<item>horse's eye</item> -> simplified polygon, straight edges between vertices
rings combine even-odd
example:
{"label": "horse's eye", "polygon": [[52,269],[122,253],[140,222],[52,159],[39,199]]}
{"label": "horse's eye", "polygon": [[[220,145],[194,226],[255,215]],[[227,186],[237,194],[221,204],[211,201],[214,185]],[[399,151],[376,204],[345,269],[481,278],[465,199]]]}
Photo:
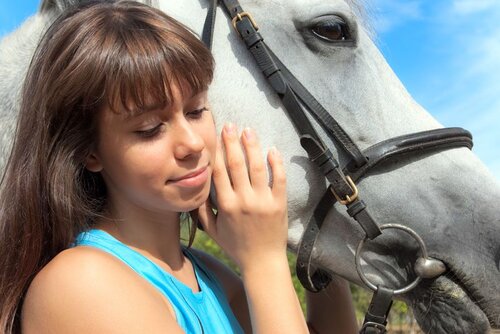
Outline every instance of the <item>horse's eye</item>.
{"label": "horse's eye", "polygon": [[345,21],[341,17],[332,15],[325,18],[311,27],[313,34],[322,39],[328,41],[333,42],[350,40],[351,38],[348,27]]}

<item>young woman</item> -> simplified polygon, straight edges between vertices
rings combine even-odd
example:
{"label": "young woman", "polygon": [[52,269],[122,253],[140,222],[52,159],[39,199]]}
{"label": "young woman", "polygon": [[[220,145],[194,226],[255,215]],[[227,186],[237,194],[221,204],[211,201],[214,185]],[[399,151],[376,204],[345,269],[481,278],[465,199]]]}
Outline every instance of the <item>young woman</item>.
{"label": "young woman", "polygon": [[[163,13],[135,2],[106,2],[84,5],[67,12],[57,19],[44,36],[33,58],[24,86],[15,143],[1,186],[0,205],[0,333],[237,333],[254,331],[260,333],[304,333],[308,330],[292,285],[286,255],[287,211],[285,175],[281,157],[274,148],[267,156],[274,179],[270,186],[255,131],[246,128],[241,135],[234,125],[226,124],[218,140],[207,99],[207,89],[212,79],[214,62],[210,53],[189,30]],[[197,216],[204,229],[241,268],[241,279],[208,255],[180,244],[180,216],[181,212],[191,212]],[[314,328],[334,328],[321,312],[312,312]],[[215,188],[218,205],[216,216],[208,199],[212,181]],[[350,326],[352,318],[344,317],[335,325],[337,329]],[[342,296],[346,296],[344,288],[339,294],[343,306]]]}

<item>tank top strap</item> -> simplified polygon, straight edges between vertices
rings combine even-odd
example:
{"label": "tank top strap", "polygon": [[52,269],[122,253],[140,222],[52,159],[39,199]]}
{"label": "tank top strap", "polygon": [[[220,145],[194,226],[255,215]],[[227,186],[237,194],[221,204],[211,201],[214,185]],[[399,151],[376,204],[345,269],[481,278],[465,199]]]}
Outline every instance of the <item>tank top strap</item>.
{"label": "tank top strap", "polygon": [[97,229],[92,229],[79,234],[73,246],[91,246],[103,250],[124,262],[135,271],[140,274],[149,269],[153,269],[152,272],[156,272],[156,268],[148,262],[152,262],[144,256],[118,240],[105,231]]}
{"label": "tank top strap", "polygon": [[184,255],[190,260],[196,273],[197,273],[198,283],[203,283],[211,286],[216,288],[218,293],[226,299],[227,297],[221,283],[216,276],[212,273],[201,259],[195,254],[194,254],[190,248],[184,247],[183,250]]}

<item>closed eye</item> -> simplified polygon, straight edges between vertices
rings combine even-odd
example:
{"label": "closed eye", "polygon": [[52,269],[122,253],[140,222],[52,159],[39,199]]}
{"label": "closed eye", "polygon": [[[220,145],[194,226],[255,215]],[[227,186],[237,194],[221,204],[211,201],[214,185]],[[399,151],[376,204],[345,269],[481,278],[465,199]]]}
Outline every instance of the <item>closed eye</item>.
{"label": "closed eye", "polygon": [[208,111],[208,108],[206,107],[205,107],[191,111],[187,113],[186,112],[186,116],[192,119],[199,119],[203,117],[203,113],[206,111]]}
{"label": "closed eye", "polygon": [[[139,136],[139,137],[149,139],[147,138],[152,138],[161,133],[164,127],[164,123],[159,123],[159,124],[151,128],[143,130],[138,130],[134,132]],[[204,108],[196,109],[194,110],[187,113],[186,112],[186,117],[193,120],[198,120],[202,118],[205,111],[209,111],[207,107],[202,107]]]}
{"label": "closed eye", "polygon": [[163,125],[163,123],[159,123],[159,124],[152,128],[144,130],[139,130],[134,132],[139,136],[143,138],[151,138],[159,134],[162,129]]}

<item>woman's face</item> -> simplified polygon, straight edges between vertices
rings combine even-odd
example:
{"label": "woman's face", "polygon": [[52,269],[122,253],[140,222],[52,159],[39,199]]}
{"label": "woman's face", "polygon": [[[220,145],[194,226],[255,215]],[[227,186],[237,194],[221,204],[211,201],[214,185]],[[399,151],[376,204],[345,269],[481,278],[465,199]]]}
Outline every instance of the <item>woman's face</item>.
{"label": "woman's face", "polygon": [[92,171],[101,173],[106,184],[108,196],[107,203],[115,208],[126,207],[128,211],[133,208],[157,213],[172,212],[186,212],[197,208],[208,198],[211,178],[216,149],[216,131],[211,113],[208,109],[207,90],[193,96],[182,96],[178,87],[172,87],[173,103],[165,109],[149,111],[132,117],[125,112],[116,113],[108,109],[100,113],[99,120],[99,142],[96,150],[87,159],[87,168]]}

